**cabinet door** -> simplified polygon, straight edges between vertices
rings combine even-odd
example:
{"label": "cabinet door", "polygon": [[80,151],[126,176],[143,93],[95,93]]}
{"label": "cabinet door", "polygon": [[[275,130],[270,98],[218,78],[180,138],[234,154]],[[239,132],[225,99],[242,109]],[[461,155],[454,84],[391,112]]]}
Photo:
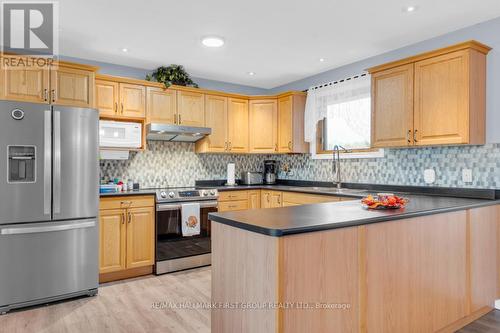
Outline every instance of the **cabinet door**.
{"label": "cabinet door", "polygon": [[119,209],[114,210],[100,210],[99,226],[100,230],[99,237],[99,273],[108,273],[122,270],[126,268],[126,247],[126,221],[125,210]]}
{"label": "cabinet door", "polygon": [[176,90],[151,87],[147,87],[147,122],[149,123],[176,124],[177,101]]}
{"label": "cabinet door", "polygon": [[178,105],[179,123],[186,126],[205,127],[205,103],[204,94],[195,92],[178,91],[177,95]]}
{"label": "cabinet door", "polygon": [[228,102],[226,97],[210,95],[205,95],[205,111],[206,127],[212,128],[212,132],[206,139],[207,148],[209,152],[226,152],[228,145],[227,135],[228,123],[227,121],[228,117]]}
{"label": "cabinet door", "polygon": [[234,201],[230,201],[220,202],[218,205],[218,211],[220,212],[235,211],[241,210],[245,210],[249,209],[247,200],[236,200]]}
{"label": "cabinet door", "polygon": [[250,144],[249,151],[253,153],[273,153],[277,151],[277,102],[274,98],[269,100],[254,100],[250,102],[249,128]]}
{"label": "cabinet door", "polygon": [[231,152],[242,153],[248,152],[249,138],[249,108],[248,101],[242,99],[228,98],[228,147]]}
{"label": "cabinet door", "polygon": [[131,208],[127,210],[127,248],[126,252],[127,256],[127,269],[153,265],[154,263],[154,245],[155,241],[154,228],[154,207],[145,207],[141,208]]}
{"label": "cabinet door", "polygon": [[261,191],[261,208],[271,208],[282,207],[282,192],[276,191],[263,191],[265,190]]}
{"label": "cabinet door", "polygon": [[119,83],[111,81],[101,80],[96,80],[96,108],[98,109],[101,116],[114,116],[118,113],[119,93]]}
{"label": "cabinet door", "polygon": [[288,153],[292,152],[293,126],[293,96],[289,96],[278,99],[278,151],[281,152]]}
{"label": "cabinet door", "polygon": [[248,191],[248,209],[256,209],[261,208],[261,197],[260,190],[250,190],[252,191]]}
{"label": "cabinet door", "polygon": [[51,69],[51,80],[50,84],[51,94],[51,103],[57,105],[81,107],[91,108],[94,107],[95,73],[91,71],[66,67],[60,64],[56,69]]}
{"label": "cabinet door", "polygon": [[410,64],[375,73],[372,76],[372,147],[398,147],[412,145],[413,141],[413,75],[414,69],[413,64]]}
{"label": "cabinet door", "polygon": [[458,51],[421,61],[415,63],[415,123],[416,145],[457,144],[468,143],[469,137],[469,121],[468,116],[469,108],[468,51]]}
{"label": "cabinet door", "polygon": [[145,86],[125,83],[119,83],[120,91],[120,106],[119,104],[120,112],[119,110],[120,115],[124,117],[141,118],[145,118],[146,95],[146,91]]}
{"label": "cabinet door", "polygon": [[49,89],[50,71],[48,67],[43,68],[26,66],[26,61],[22,62],[25,59],[30,59],[28,58],[11,56],[2,56],[2,67],[1,72],[2,76],[1,80],[2,84],[2,89],[0,96],[2,99],[19,101],[23,101],[39,103],[49,103]]}

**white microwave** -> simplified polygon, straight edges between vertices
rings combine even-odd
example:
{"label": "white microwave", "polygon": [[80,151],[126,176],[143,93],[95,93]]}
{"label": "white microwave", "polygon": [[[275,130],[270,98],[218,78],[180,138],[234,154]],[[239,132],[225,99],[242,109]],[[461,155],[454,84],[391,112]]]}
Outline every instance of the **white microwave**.
{"label": "white microwave", "polygon": [[108,121],[106,120],[100,120],[99,124],[99,128],[100,148],[142,148],[142,123]]}

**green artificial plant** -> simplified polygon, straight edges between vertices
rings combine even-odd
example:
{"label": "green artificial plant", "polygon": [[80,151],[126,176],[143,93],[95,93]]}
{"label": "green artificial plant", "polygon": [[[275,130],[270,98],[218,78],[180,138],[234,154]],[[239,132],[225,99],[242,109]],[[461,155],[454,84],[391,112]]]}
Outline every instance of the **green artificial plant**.
{"label": "green artificial plant", "polygon": [[172,85],[176,85],[193,87],[198,88],[198,84],[194,83],[182,65],[177,65],[173,64],[167,67],[163,66],[159,67],[150,74],[146,75],[146,80],[151,81],[156,81],[164,84],[166,88]]}

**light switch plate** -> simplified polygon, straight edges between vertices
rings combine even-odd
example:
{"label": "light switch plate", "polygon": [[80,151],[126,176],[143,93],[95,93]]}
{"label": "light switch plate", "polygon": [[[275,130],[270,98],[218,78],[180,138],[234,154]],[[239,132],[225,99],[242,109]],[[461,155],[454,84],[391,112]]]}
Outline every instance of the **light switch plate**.
{"label": "light switch plate", "polygon": [[433,184],[436,180],[436,174],[434,169],[425,169],[424,172],[424,180],[426,184]]}
{"label": "light switch plate", "polygon": [[472,183],[473,181],[472,173],[472,169],[462,169],[462,181],[465,183]]}

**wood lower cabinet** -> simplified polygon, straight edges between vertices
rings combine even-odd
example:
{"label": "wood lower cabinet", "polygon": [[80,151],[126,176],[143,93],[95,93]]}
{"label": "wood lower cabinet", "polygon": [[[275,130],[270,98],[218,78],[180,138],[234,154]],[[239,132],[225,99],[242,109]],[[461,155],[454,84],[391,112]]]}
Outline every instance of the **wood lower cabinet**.
{"label": "wood lower cabinet", "polygon": [[50,94],[51,104],[68,106],[72,106],[88,108],[94,107],[95,77],[94,71],[71,67],[60,63],[56,69],[51,70]]}
{"label": "wood lower cabinet", "polygon": [[486,86],[486,56],[490,48],[474,40],[368,69],[372,75],[372,147],[449,145],[456,144],[485,144]]}
{"label": "wood lower cabinet", "polygon": [[250,190],[252,191],[248,191],[248,209],[257,209],[261,208],[261,191],[259,190]]}
{"label": "wood lower cabinet", "polygon": [[261,208],[273,208],[282,207],[282,201],[283,203],[282,197],[283,193],[279,191],[267,190],[262,190],[261,193]]}
{"label": "wood lower cabinet", "polygon": [[278,116],[277,103],[276,99],[270,99],[266,100],[254,100],[250,101],[249,110],[249,153],[274,153],[278,151],[277,137],[278,125]]}
{"label": "wood lower cabinet", "polygon": [[154,262],[154,249],[155,237],[154,232],[155,212],[153,196],[124,196],[122,197],[108,197],[100,199],[100,219],[99,262],[100,281],[105,282],[147,274],[151,273]]}
{"label": "wood lower cabinet", "polygon": [[176,124],[177,106],[177,96],[175,90],[152,87],[147,87],[147,106],[146,119],[147,123]]}
{"label": "wood lower cabinet", "polygon": [[201,93],[186,91],[177,91],[178,115],[178,124],[187,126],[200,127],[205,127],[205,95]]}
{"label": "wood lower cabinet", "polygon": [[289,192],[282,192],[283,207],[294,206],[299,205],[319,203],[330,202],[335,202],[340,201],[340,198],[338,197],[327,195],[318,195],[305,193]]}
{"label": "wood lower cabinet", "polygon": [[218,212],[232,211],[245,210],[250,209],[253,204],[252,200],[250,198],[250,193],[258,191],[236,190],[232,190],[230,191],[220,192],[218,202]]}

